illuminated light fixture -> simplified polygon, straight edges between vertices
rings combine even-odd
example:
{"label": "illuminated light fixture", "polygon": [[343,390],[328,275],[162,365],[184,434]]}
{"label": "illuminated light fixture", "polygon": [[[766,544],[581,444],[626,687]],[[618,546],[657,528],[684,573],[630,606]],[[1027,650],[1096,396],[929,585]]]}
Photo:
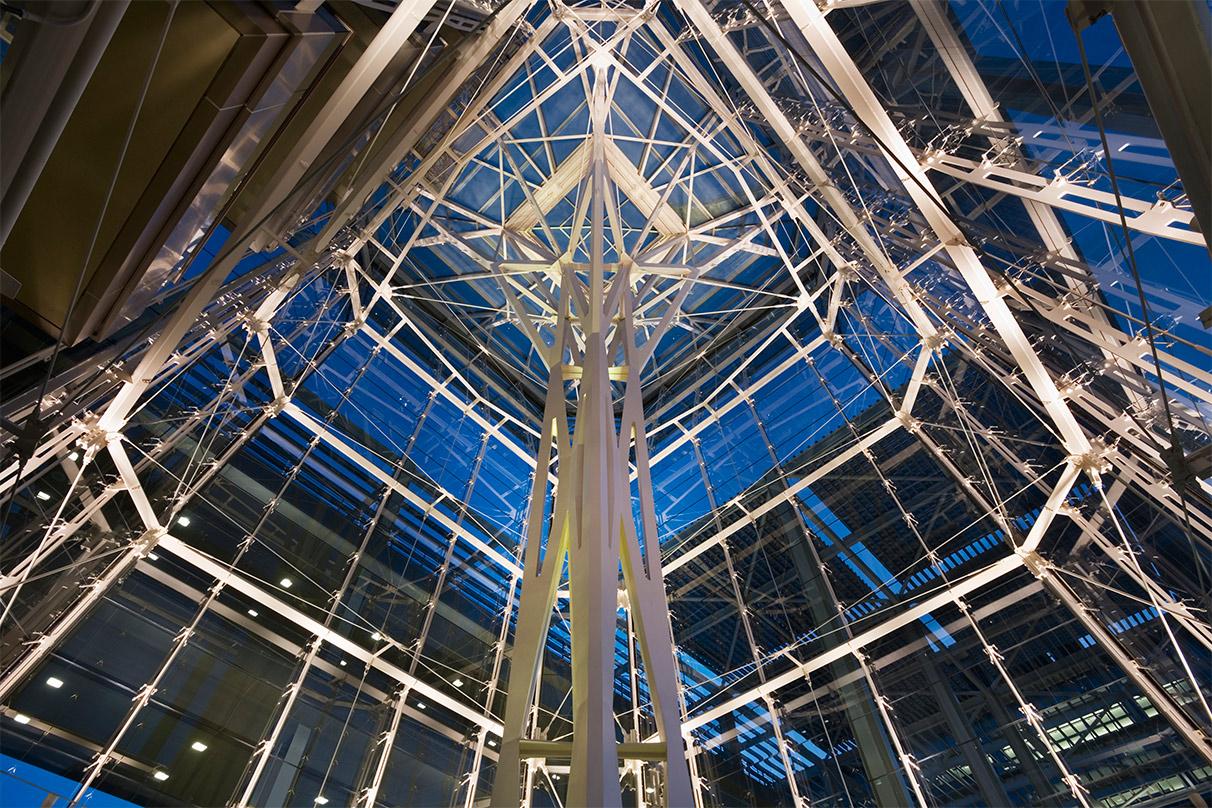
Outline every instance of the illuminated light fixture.
{"label": "illuminated light fixture", "polygon": [[79,459],[79,454],[77,451],[73,451],[68,455],[68,459],[72,462],[77,462]]}
{"label": "illuminated light fixture", "polygon": [[321,795],[316,797],[314,801],[316,805],[325,805],[329,802],[328,798]]}
{"label": "illuminated light fixture", "polygon": [[343,667],[347,666],[347,661],[343,659],[339,661],[339,665]]}
{"label": "illuminated light fixture", "polygon": [[44,501],[48,501],[51,499],[51,495],[44,491],[39,490],[36,494],[37,499]]}
{"label": "illuminated light fixture", "polygon": [[250,617],[254,617],[254,618],[258,616],[258,612],[254,609],[249,609],[248,608],[247,613]]}
{"label": "illuminated light fixture", "polygon": [[382,635],[377,631],[371,634],[371,639],[377,642],[382,640]]}
{"label": "illuminated light fixture", "polygon": [[464,683],[461,678],[455,678],[452,683],[454,687],[462,687]]}
{"label": "illuminated light fixture", "polygon": [[280,581],[280,586],[287,589],[291,587],[293,582],[288,578],[282,578]]}
{"label": "illuminated light fixture", "polygon": [[184,527],[188,527],[191,522],[191,518],[185,515],[178,516],[177,522],[180,526]]}
{"label": "illuminated light fixture", "polygon": [[655,789],[653,786],[649,786],[645,788],[645,793],[651,795],[651,794],[655,794]]}
{"label": "illuminated light fixture", "polygon": [[52,676],[46,680],[46,684],[51,687],[57,689],[61,688],[64,683],[61,679]]}
{"label": "illuminated light fixture", "polygon": [[165,781],[169,779],[169,774],[162,770],[156,770],[153,774],[154,779],[161,782]]}
{"label": "illuminated light fixture", "polygon": [[29,724],[31,720],[29,716],[22,713],[16,713],[13,717],[13,719],[16,723],[24,725]]}
{"label": "illuminated light fixture", "polygon": [[425,710],[427,705],[423,702],[418,702],[417,707],[421,710]]}
{"label": "illuminated light fixture", "polygon": [[148,553],[147,558],[151,561],[155,561],[159,560],[159,556],[155,553]]}
{"label": "illuminated light fixture", "polygon": [[198,752],[202,752],[208,750],[208,745],[200,741],[194,741],[191,745],[191,749]]}
{"label": "illuminated light fixture", "polygon": [[489,739],[487,742],[488,745],[492,747],[496,747],[497,743],[495,739]]}

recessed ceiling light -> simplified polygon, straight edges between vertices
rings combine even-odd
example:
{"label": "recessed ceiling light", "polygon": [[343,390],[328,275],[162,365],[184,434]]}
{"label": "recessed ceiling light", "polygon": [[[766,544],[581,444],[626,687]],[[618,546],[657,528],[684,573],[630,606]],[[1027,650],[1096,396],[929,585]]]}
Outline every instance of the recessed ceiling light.
{"label": "recessed ceiling light", "polygon": [[492,747],[496,747],[498,742],[494,739],[489,739],[487,742],[488,745]]}
{"label": "recessed ceiling light", "polygon": [[326,797],[322,796],[318,796],[314,800],[315,804],[321,805],[325,805],[330,801]]}
{"label": "recessed ceiling light", "polygon": [[37,499],[44,501],[48,501],[51,499],[51,495],[44,491],[38,491],[36,494]]}
{"label": "recessed ceiling light", "polygon": [[374,641],[381,641],[382,637],[381,633],[376,631],[376,632],[372,633],[371,638]]}
{"label": "recessed ceiling light", "polygon": [[427,709],[426,708],[426,704],[422,702],[418,702],[417,707],[418,705],[418,709],[423,710]]}
{"label": "recessed ceiling light", "polygon": [[169,779],[169,774],[162,770],[158,770],[153,773],[153,777],[155,780],[163,782]]}
{"label": "recessed ceiling light", "polygon": [[461,678],[455,678],[452,683],[454,687],[462,687],[464,683]]}
{"label": "recessed ceiling light", "polygon": [[190,517],[184,515],[179,516],[177,521],[180,526],[187,527],[190,525],[191,521]]}
{"label": "recessed ceiling light", "polygon": [[31,720],[29,716],[22,713],[18,713],[14,715],[13,719],[16,723],[21,724],[29,724]]}
{"label": "recessed ceiling light", "polygon": [[259,613],[254,609],[248,609],[247,614],[252,617],[257,617]]}
{"label": "recessed ceiling light", "polygon": [[293,582],[288,578],[284,578],[280,580],[280,586],[284,588],[290,588]]}
{"label": "recessed ceiling light", "polygon": [[339,661],[339,665],[343,667],[347,666],[347,661],[343,659]]}
{"label": "recessed ceiling light", "polygon": [[200,741],[194,741],[191,745],[191,749],[198,752],[202,752],[208,750],[208,745]]}
{"label": "recessed ceiling light", "polygon": [[147,558],[151,561],[155,561],[159,560],[159,556],[157,554],[153,553],[148,553]]}
{"label": "recessed ceiling light", "polygon": [[46,684],[51,687],[56,689],[61,688],[64,683],[61,679],[52,676],[46,680]]}
{"label": "recessed ceiling light", "polygon": [[68,455],[68,459],[72,462],[77,462],[79,459],[79,454],[77,451],[73,451]]}

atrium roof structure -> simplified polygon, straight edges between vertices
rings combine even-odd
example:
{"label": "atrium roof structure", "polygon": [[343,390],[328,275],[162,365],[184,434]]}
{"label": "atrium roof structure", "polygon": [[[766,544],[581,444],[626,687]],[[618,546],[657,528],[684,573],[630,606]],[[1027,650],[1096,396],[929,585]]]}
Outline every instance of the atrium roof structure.
{"label": "atrium roof structure", "polygon": [[0,263],[3,299],[0,424],[0,802],[6,805],[383,806],[1163,806],[1212,801],[1212,140],[1208,5],[1204,2],[973,0],[196,0],[27,2],[0,5]]}

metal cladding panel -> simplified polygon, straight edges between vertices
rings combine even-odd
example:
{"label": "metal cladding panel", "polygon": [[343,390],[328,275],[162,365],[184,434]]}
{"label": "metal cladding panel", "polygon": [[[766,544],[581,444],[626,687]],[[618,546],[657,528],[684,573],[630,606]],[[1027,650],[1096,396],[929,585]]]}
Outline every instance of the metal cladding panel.
{"label": "metal cladding panel", "polygon": [[[183,248],[209,223],[243,163],[250,159],[282,113],[279,107],[257,116],[268,95],[278,95],[274,108],[294,89],[277,86],[302,37],[255,6],[187,3],[170,12],[167,3],[137,3],[128,11],[93,75],[3,248],[3,266],[22,286],[12,301],[53,336],[62,330],[68,344],[107,334],[130,319],[127,302],[165,246],[184,235]],[[149,303],[146,292],[132,303],[135,315]],[[187,235],[173,232],[182,222],[195,224]],[[309,77],[308,69],[294,66],[295,80]],[[71,303],[78,279],[82,289],[74,309]]]}

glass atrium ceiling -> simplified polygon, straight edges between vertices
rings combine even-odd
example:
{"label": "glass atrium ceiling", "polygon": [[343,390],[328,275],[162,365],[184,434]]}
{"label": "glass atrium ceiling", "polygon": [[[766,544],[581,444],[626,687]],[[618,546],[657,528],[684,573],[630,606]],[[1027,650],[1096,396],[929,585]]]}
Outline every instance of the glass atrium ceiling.
{"label": "glass atrium ceiling", "polygon": [[[638,538],[663,575],[676,662],[677,706],[696,805],[1197,805],[1212,798],[1212,371],[1212,263],[1202,227],[1116,18],[1070,24],[1064,3],[1017,0],[766,2],[509,0],[481,5],[443,1],[298,4],[326,24],[368,18],[407,69],[379,95],[364,127],[333,128],[261,216],[238,220],[231,208],[198,226],[127,323],[89,341],[48,338],[25,308],[5,297],[2,417],[2,794],[13,804],[146,805],[487,805],[499,772],[528,541],[554,548],[546,489],[580,472],[572,453],[550,460],[549,364],[567,425],[586,423],[588,292],[598,271],[621,302],[604,329],[618,356],[607,381],[637,524],[644,523],[650,469],[652,526]],[[560,567],[526,738],[565,743],[573,738],[573,639],[569,571]],[[621,744],[654,738],[659,722],[632,605],[621,595],[614,621],[613,734]],[[522,766],[525,805],[571,805],[569,757],[548,753]],[[623,805],[665,805],[669,762],[619,760]],[[642,388],[646,451],[628,453],[626,390]],[[226,178],[225,201],[255,183]]]}

